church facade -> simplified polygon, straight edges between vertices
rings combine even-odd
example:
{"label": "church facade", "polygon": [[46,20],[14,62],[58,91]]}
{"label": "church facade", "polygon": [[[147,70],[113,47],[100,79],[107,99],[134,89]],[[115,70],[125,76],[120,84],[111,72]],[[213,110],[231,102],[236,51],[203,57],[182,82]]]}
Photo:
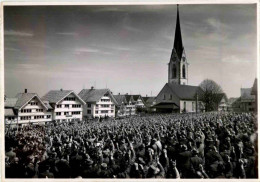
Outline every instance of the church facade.
{"label": "church facade", "polygon": [[170,60],[168,64],[168,81],[159,93],[156,98],[156,103],[153,107],[159,112],[173,112],[180,113],[193,112],[195,113],[203,111],[203,103],[199,100],[200,96],[203,91],[200,87],[188,85],[188,68],[189,64],[187,61],[185,51],[182,40],[179,12],[178,5],[177,6],[177,18],[176,25],[174,42]]}

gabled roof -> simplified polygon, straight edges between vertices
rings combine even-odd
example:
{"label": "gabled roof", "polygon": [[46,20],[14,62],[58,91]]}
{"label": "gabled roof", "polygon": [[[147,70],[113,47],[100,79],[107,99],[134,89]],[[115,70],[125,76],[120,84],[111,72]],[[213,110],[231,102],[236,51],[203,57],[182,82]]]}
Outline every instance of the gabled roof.
{"label": "gabled roof", "polygon": [[170,88],[175,95],[181,99],[186,100],[192,100],[196,99],[196,94],[202,92],[203,92],[202,89],[198,86],[182,85],[177,84],[173,83],[166,83],[166,86],[170,87]]}
{"label": "gabled roof", "polygon": [[240,98],[238,98],[232,97],[228,99],[228,103],[231,105],[236,101]]}
{"label": "gabled roof", "polygon": [[225,93],[219,93],[217,94],[216,95],[216,102],[219,103],[220,103],[223,98],[224,98],[227,103],[228,101],[227,97]]}
{"label": "gabled roof", "polygon": [[25,105],[35,97],[36,97],[45,108],[48,109],[44,103],[42,101],[39,96],[35,93],[19,93],[16,95],[17,101],[14,107],[16,109],[20,109],[25,106]]}
{"label": "gabled roof", "polygon": [[145,103],[145,104],[149,106],[153,104],[153,103],[156,98],[157,97],[143,97],[143,99]]}
{"label": "gabled roof", "polygon": [[130,100],[133,101],[134,101],[132,95],[125,95],[126,99],[129,104]]}
{"label": "gabled roof", "polygon": [[108,89],[96,89],[92,88],[94,89],[82,89],[78,95],[86,102],[98,102],[101,98],[102,97],[106,94],[108,94],[115,104],[118,104],[116,100],[111,93],[112,92]]}
{"label": "gabled roof", "polygon": [[13,109],[9,108],[7,109],[5,109],[4,114],[6,116],[15,116],[14,111],[13,113]]}
{"label": "gabled roof", "polygon": [[82,104],[86,104],[85,103],[76,93],[73,92],[75,91],[69,90],[52,90],[50,91],[42,97],[43,102],[44,101],[48,101],[50,105],[51,104],[57,104],[61,101],[66,97],[71,94],[75,95],[75,97],[79,99],[79,100]]}
{"label": "gabled roof", "polygon": [[125,95],[113,95],[113,96],[116,100],[119,106],[120,105],[123,103],[126,103],[127,101]]}
{"label": "gabled roof", "polygon": [[252,88],[241,88],[241,101],[246,100],[254,100],[255,98],[255,96],[253,95],[251,95]]}
{"label": "gabled roof", "polygon": [[46,106],[48,109],[53,109],[50,104],[49,101],[43,101],[43,102]]}
{"label": "gabled roof", "polygon": [[140,98],[142,99],[142,96],[140,95],[132,95],[133,98],[135,102],[136,101]]}
{"label": "gabled roof", "polygon": [[5,102],[4,103],[5,108],[6,108],[10,107],[8,108],[12,107],[11,108],[15,107],[16,103],[18,99],[16,98],[6,98]]}

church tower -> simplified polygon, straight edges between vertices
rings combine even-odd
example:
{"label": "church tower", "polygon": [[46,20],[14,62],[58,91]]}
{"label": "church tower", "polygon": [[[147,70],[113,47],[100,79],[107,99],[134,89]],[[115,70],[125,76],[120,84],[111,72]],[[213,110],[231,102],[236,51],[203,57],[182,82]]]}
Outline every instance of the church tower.
{"label": "church tower", "polygon": [[188,83],[188,63],[186,59],[185,51],[183,46],[181,32],[180,22],[179,15],[179,7],[177,4],[177,19],[176,23],[175,36],[174,43],[171,55],[170,61],[168,64],[168,83],[174,83],[182,85],[187,85]]}

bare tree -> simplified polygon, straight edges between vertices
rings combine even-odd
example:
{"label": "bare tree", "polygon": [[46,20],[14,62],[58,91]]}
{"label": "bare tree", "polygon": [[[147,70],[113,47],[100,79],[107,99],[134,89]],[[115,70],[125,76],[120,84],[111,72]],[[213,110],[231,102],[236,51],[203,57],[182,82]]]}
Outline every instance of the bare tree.
{"label": "bare tree", "polygon": [[209,79],[205,79],[205,80],[201,82],[199,86],[200,86],[203,91],[204,92],[200,93],[200,99],[204,102],[205,106],[205,110],[208,111],[212,111],[214,110],[216,105],[218,105],[219,99],[219,94],[224,92],[223,91],[221,87],[221,86],[214,81]]}

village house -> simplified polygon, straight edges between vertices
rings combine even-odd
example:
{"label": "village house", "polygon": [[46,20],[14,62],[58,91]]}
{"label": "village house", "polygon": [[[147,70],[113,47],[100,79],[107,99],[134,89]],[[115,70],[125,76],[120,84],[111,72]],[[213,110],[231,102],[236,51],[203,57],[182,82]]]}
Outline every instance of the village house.
{"label": "village house", "polygon": [[116,100],[109,89],[96,89],[93,87],[90,88],[92,89],[82,89],[79,94],[79,95],[83,101],[84,100],[86,103],[83,110],[83,114],[85,118],[94,118],[99,117],[97,118],[111,117],[115,117],[115,109],[116,111],[115,105],[117,105],[117,101]]}
{"label": "village house", "polygon": [[247,112],[253,112],[255,109],[255,95],[251,95],[252,89],[253,88],[241,88],[240,106],[240,111]]}
{"label": "village house", "polygon": [[42,99],[45,103],[50,105],[53,109],[52,112],[52,116],[53,120],[61,122],[64,121],[73,121],[77,120],[81,121],[83,117],[83,106],[86,104],[74,91],[70,90],[65,90],[59,89],[61,90],[52,90],[42,97]]}
{"label": "village house", "polygon": [[217,102],[216,110],[219,111],[229,111],[229,108],[228,99],[225,93],[220,93],[216,95],[216,104]]}
{"label": "village house", "polygon": [[125,95],[121,95],[119,94],[117,95],[113,95],[117,102],[116,109],[116,116],[121,117],[123,117],[129,115],[129,109],[127,112],[127,101]]}
{"label": "village house", "polygon": [[145,103],[147,112],[155,112],[156,110],[157,109],[153,107],[156,103],[156,97],[151,97],[145,96],[147,97],[142,97]]}
{"label": "village house", "polygon": [[6,124],[19,124],[38,123],[42,123],[50,121],[52,121],[52,107],[49,105],[44,103],[39,96],[35,93],[28,93],[26,88],[24,93],[19,93],[14,97],[16,98],[6,98],[5,101],[5,118]]}

